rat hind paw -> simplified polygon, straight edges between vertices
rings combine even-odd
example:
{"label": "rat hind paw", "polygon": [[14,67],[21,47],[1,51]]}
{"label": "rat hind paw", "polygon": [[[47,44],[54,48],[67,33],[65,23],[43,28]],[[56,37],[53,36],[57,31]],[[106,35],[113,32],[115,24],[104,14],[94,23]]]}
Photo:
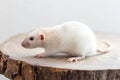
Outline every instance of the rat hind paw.
{"label": "rat hind paw", "polygon": [[37,58],[43,58],[48,56],[44,53],[40,54],[34,56]]}
{"label": "rat hind paw", "polygon": [[83,57],[72,57],[67,59],[68,62],[76,62],[81,60],[85,58],[85,56],[81,56]]}

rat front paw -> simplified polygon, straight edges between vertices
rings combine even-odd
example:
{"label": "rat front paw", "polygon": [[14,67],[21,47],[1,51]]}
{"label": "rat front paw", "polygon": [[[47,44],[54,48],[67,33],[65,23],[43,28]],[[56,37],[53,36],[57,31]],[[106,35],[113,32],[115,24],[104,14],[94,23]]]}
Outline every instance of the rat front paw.
{"label": "rat front paw", "polygon": [[40,54],[34,56],[36,57],[39,58],[43,58],[48,56],[44,53]]}
{"label": "rat front paw", "polygon": [[72,57],[67,59],[68,62],[76,62],[81,60],[85,58],[86,57],[81,56],[83,57]]}

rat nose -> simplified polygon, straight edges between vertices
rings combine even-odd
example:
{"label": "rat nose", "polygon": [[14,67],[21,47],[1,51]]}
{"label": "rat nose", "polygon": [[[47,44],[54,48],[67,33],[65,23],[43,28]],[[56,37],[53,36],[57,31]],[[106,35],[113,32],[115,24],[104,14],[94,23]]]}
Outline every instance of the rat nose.
{"label": "rat nose", "polygon": [[29,48],[30,46],[29,42],[25,40],[24,40],[21,45],[26,48]]}

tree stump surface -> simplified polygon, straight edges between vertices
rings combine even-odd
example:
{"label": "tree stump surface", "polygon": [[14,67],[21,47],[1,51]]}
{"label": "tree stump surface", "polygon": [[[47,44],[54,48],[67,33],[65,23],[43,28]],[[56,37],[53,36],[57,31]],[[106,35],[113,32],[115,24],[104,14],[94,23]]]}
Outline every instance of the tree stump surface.
{"label": "tree stump surface", "polygon": [[107,40],[111,43],[112,47],[112,49],[109,53],[105,54],[88,57],[86,59],[76,62],[67,62],[67,59],[70,57],[66,55],[57,55],[51,56],[47,58],[36,58],[32,56],[36,56],[35,55],[44,51],[45,50],[41,48],[35,49],[26,49],[21,46],[21,43],[27,34],[26,33],[20,34],[19,34],[10,38],[2,43],[1,42],[0,49],[0,73],[13,80],[120,80],[120,39],[120,35],[109,34],[103,33],[97,33],[96,36],[99,42],[100,49],[106,46],[101,44],[104,44],[99,40]]}

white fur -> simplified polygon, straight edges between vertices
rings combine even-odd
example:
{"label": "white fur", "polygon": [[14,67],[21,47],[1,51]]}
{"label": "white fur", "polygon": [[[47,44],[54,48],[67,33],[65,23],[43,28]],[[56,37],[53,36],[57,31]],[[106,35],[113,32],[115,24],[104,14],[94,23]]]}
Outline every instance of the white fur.
{"label": "white fur", "polygon": [[[97,48],[95,35],[94,34],[92,30],[86,25],[80,22],[70,21],[71,22],[67,22],[63,24],[59,25],[49,28],[45,28],[36,30],[32,32],[27,36],[30,37],[28,36],[33,36],[35,37],[35,41],[31,42],[29,42],[31,46],[30,47],[30,48],[41,47],[45,48],[45,50],[46,52],[42,54],[36,55],[39,57],[43,57],[48,56],[52,54],[63,53],[67,54],[71,56],[77,56],[75,57],[69,58],[68,61],[77,61],[81,59],[85,58],[85,56],[88,56],[97,54],[96,52]],[[41,46],[41,42],[39,42],[39,40],[38,35],[41,34],[41,33],[45,35],[45,40],[43,41],[44,45],[45,46]]]}
{"label": "white fur", "polygon": [[58,29],[58,32],[62,35],[61,42],[62,40],[61,45],[60,51],[66,51],[67,54],[75,56],[83,55],[87,56],[93,54],[97,53],[96,52],[96,47],[97,49],[96,44],[96,39],[94,34],[90,28],[86,25],[82,23],[78,22],[77,22],[71,21],[73,22],[67,22],[59,26],[61,27],[58,27],[62,29]]}

